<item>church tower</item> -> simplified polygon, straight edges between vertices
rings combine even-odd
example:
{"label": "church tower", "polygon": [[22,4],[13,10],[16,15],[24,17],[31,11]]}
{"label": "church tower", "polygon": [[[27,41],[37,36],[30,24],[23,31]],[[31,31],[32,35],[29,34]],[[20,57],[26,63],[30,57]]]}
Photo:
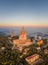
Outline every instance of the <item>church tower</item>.
{"label": "church tower", "polygon": [[19,40],[24,40],[22,41],[26,40],[26,30],[25,32],[24,27],[22,27],[22,29],[20,33]]}

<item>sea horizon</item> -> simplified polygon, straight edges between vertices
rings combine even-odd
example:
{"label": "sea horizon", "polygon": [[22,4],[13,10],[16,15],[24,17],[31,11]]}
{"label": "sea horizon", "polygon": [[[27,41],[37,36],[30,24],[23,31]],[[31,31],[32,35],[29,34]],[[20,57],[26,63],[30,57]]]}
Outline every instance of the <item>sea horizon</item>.
{"label": "sea horizon", "polygon": [[[46,27],[24,27],[27,34],[30,35],[34,33],[40,33],[47,34],[48,32],[48,28]],[[0,32],[6,33],[7,34],[11,34],[9,33],[14,32],[15,35],[19,35],[20,32],[22,27],[0,27]]]}

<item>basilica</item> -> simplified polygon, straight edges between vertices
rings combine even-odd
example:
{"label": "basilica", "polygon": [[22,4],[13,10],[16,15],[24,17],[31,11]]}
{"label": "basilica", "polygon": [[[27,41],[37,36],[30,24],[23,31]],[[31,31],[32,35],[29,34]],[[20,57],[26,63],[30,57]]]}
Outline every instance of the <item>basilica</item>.
{"label": "basilica", "polygon": [[31,40],[29,39],[27,39],[27,35],[25,30],[23,26],[21,29],[20,35],[19,33],[19,38],[17,39],[13,39],[13,44],[19,47],[22,47],[27,46],[32,44]]}

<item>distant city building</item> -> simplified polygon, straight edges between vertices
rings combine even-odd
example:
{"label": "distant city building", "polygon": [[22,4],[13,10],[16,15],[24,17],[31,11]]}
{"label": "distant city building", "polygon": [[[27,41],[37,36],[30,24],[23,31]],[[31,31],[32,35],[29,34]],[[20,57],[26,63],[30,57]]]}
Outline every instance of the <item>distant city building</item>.
{"label": "distant city building", "polygon": [[38,36],[36,34],[35,36],[35,40],[38,40]]}
{"label": "distant city building", "polygon": [[11,38],[14,37],[14,32],[11,32],[10,36],[11,34]]}
{"label": "distant city building", "polygon": [[42,36],[36,35],[35,36],[35,40],[41,40],[42,38]]}
{"label": "distant city building", "polygon": [[38,36],[39,40],[43,39],[42,38],[42,36]]}

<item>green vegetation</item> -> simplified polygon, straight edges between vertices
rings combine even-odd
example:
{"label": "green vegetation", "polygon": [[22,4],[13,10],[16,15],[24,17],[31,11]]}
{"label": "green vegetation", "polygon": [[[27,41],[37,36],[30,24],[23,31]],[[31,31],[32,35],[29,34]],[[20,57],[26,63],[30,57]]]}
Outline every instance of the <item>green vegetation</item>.
{"label": "green vegetation", "polygon": [[[19,52],[19,50],[15,49],[12,50],[13,44],[11,44],[9,39],[7,38],[9,37],[0,37],[0,65],[23,65],[21,64],[25,65],[29,65],[25,60],[26,57],[36,53],[38,53],[40,56],[44,61],[44,62],[36,65],[48,65],[48,60],[47,62],[48,58],[48,55],[44,54],[44,49],[40,48],[42,49],[38,52],[36,49],[36,47],[39,47],[35,44],[28,47],[29,49],[26,55],[23,55],[23,53],[26,48],[25,46],[22,51],[23,52]],[[45,39],[44,43],[46,41]]]}

